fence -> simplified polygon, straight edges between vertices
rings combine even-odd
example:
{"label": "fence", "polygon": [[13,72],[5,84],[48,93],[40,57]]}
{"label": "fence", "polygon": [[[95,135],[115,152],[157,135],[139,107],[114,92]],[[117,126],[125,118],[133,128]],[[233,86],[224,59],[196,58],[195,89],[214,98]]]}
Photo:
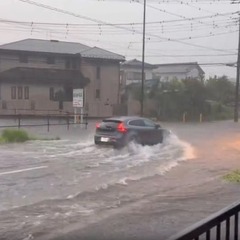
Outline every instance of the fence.
{"label": "fence", "polygon": [[[87,129],[88,123],[88,114],[79,114],[75,115],[71,113],[63,113],[61,114],[34,114],[24,115],[20,114],[10,115],[0,115],[0,119],[8,119],[8,123],[6,124],[0,125],[0,128],[19,128],[19,129],[23,127],[38,127],[45,126],[47,127],[47,131],[50,131],[50,126],[66,126],[69,131],[70,125],[81,125],[85,127],[85,129]],[[9,119],[13,120],[13,124],[9,124]],[[81,123],[81,117],[83,121]]]}
{"label": "fence", "polygon": [[202,221],[198,223],[178,234],[168,239],[169,240],[226,240],[239,240],[239,222],[240,202],[231,205],[214,214]]}

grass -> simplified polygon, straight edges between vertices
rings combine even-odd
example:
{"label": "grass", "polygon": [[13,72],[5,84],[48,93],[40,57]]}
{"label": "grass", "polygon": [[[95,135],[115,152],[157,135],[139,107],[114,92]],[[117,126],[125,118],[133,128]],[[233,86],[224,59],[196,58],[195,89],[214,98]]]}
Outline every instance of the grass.
{"label": "grass", "polygon": [[236,170],[228,174],[223,177],[224,179],[225,180],[229,182],[239,183],[240,181],[240,170]]}
{"label": "grass", "polygon": [[42,140],[46,141],[53,140],[60,140],[60,138],[58,137],[50,139],[45,138],[43,139],[32,137],[29,136],[27,132],[23,130],[9,129],[4,129],[0,137],[0,143],[21,143],[32,140]]}
{"label": "grass", "polygon": [[0,138],[1,139],[0,142],[5,143],[16,143],[25,142],[31,139],[27,133],[28,132],[26,132],[22,130],[9,129],[4,129]]}

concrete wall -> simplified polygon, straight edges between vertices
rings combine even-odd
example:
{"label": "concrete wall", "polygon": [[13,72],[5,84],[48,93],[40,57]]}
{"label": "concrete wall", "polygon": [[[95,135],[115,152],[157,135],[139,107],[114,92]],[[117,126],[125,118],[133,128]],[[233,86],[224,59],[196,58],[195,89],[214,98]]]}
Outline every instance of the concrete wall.
{"label": "concrete wall", "polygon": [[[140,115],[141,107],[140,102],[134,99],[135,98],[131,95],[129,95],[128,102],[127,111],[129,116],[138,116]],[[151,116],[153,112],[156,112],[157,110],[157,104],[155,100],[147,99],[145,99],[143,106],[144,111],[144,115],[147,116]]]}

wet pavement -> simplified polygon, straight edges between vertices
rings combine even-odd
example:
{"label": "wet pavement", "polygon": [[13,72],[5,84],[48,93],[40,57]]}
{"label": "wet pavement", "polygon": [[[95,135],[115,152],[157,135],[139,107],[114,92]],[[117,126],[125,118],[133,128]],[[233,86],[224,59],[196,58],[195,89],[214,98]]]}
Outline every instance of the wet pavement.
{"label": "wet pavement", "polygon": [[[0,170],[0,223],[0,239],[58,239],[59,233],[65,240],[64,235],[80,229],[85,229],[80,233],[74,234],[77,239],[86,239],[91,236],[91,224],[99,224],[111,229],[115,226],[108,223],[115,223],[117,219],[107,220],[116,215],[126,214],[122,221],[118,217],[117,225],[121,224],[130,219],[129,213],[136,209],[133,215],[141,215],[139,207],[144,205],[145,209],[149,208],[159,195],[164,196],[174,195],[179,186],[185,187],[185,191],[189,193],[189,186],[202,186],[204,181],[208,182],[214,177],[218,176],[218,170],[211,175],[207,168],[201,173],[199,181],[191,181],[197,169],[191,166],[190,171],[192,171],[191,177],[184,180],[186,172],[182,171],[182,177],[176,172],[177,180],[172,174],[180,167],[189,164],[188,160],[197,158],[197,152],[212,146],[206,142],[210,140],[210,132],[212,143],[222,137],[238,134],[236,126],[228,122],[212,124],[192,124],[187,125],[179,124],[165,124],[173,132],[165,139],[164,143],[154,146],[141,146],[133,144],[121,150],[116,150],[109,148],[98,148],[93,143],[93,131],[95,123],[91,124],[87,130],[72,126],[67,130],[66,126],[53,126],[48,133],[45,127],[29,129],[30,134],[45,137],[61,137],[61,140],[40,140],[19,144],[1,145]],[[94,226],[94,236],[103,231],[104,227]],[[141,217],[146,222],[149,216],[144,213]],[[132,235],[126,224],[122,229]],[[113,239],[115,235],[106,235],[106,239]],[[151,224],[153,229],[157,224],[157,220]],[[204,164],[198,163],[198,167],[203,168]],[[178,216],[179,210],[175,209],[175,215]],[[138,226],[143,226],[142,219]],[[112,229],[112,233],[116,233],[116,229]],[[219,132],[220,127],[225,129]],[[154,212],[151,217],[157,216]],[[170,202],[175,202],[173,197]],[[135,229],[136,225],[131,229]]]}

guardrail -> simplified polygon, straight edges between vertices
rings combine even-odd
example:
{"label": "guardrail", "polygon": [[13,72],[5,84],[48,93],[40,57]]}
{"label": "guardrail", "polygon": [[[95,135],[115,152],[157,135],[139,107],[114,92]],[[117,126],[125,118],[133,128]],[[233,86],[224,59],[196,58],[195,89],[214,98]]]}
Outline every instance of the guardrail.
{"label": "guardrail", "polygon": [[[10,116],[10,119],[14,121],[17,124],[12,124],[0,125],[0,128],[19,128],[19,129],[23,127],[35,127],[46,126],[49,133],[50,129],[50,126],[66,126],[69,131],[70,125],[84,125],[86,130],[87,129],[88,123],[88,114],[79,114],[75,115],[70,113],[67,114],[46,114],[48,115],[43,114],[39,114],[23,115],[19,114],[13,115]],[[34,120],[36,119],[40,119],[44,122],[42,123],[27,123],[24,121],[29,120]],[[6,118],[6,115],[0,115],[0,119],[2,118]],[[60,122],[56,122],[57,119]],[[81,123],[81,119],[83,120]]]}
{"label": "guardrail", "polygon": [[239,228],[239,219],[240,205],[240,201],[225,208],[214,214],[194,225],[175,235],[168,239],[169,240],[225,240],[236,240],[240,239]]}

